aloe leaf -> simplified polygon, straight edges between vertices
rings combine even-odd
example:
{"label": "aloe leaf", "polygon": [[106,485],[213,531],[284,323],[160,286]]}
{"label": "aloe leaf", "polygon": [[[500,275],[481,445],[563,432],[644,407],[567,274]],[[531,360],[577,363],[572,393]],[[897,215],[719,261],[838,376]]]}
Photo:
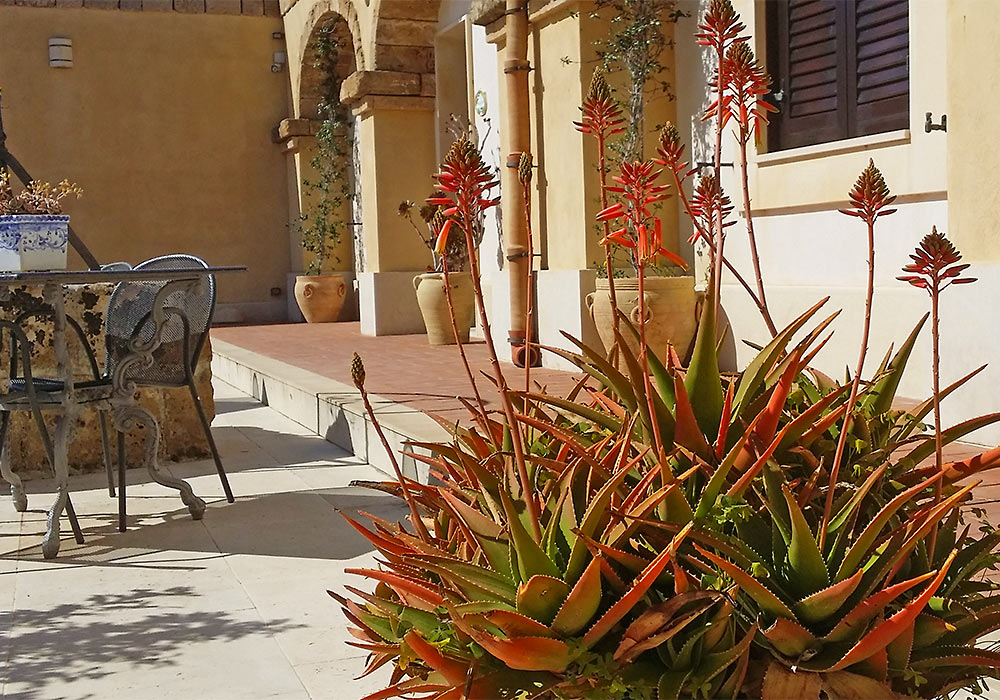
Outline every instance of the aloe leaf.
{"label": "aloe leaf", "polygon": [[546,671],[554,673],[562,673],[575,656],[568,645],[559,640],[547,637],[520,637],[512,639],[502,639],[469,625],[464,619],[457,616],[454,618],[456,626],[468,635],[488,653],[505,664],[508,668],[523,671]]}
{"label": "aloe leaf", "polygon": [[516,599],[515,588],[509,579],[497,573],[476,565],[447,558],[437,557],[419,556],[420,565],[453,583],[463,591],[471,600],[488,601],[497,600],[514,605]]}
{"label": "aloe leaf", "polygon": [[659,575],[675,555],[677,549],[690,531],[691,525],[687,524],[673,539],[670,545],[659,554],[634,581],[629,589],[585,634],[582,640],[582,648],[590,648],[604,637],[641,599],[656,580]]}
{"label": "aloe leaf", "polygon": [[[898,442],[904,441],[928,414],[932,411],[934,404],[933,396],[906,413],[907,421],[903,424],[895,438]],[[982,365],[971,372],[940,391],[939,398],[942,402],[949,395],[984,370],[989,365]]]}
{"label": "aloe leaf", "polygon": [[834,580],[838,582],[854,575],[860,566],[877,536],[901,507],[912,500],[922,491],[931,486],[942,477],[938,475],[924,481],[900,494],[887,504],[881,510],[871,521],[854,542],[843,559]]}
{"label": "aloe leaf", "polygon": [[729,473],[740,455],[746,448],[752,436],[761,417],[758,415],[729,452],[723,461],[715,471],[708,483],[703,490],[694,514],[695,520],[702,520],[707,517],[716,503],[719,494],[726,483]]}
{"label": "aloe leaf", "polygon": [[[647,363],[665,406],[672,414],[674,410],[674,390],[673,381],[670,373],[654,352],[647,352]],[[623,327],[628,329],[638,343],[640,339],[640,334],[631,321],[619,308],[617,312],[619,319],[619,328]]]}
{"label": "aloe leaf", "polygon": [[751,362],[741,376],[737,388],[735,402],[734,415],[741,417],[748,404],[756,395],[767,375],[780,357],[792,337],[830,298],[826,297],[805,312],[778,334]]}
{"label": "aloe leaf", "polygon": [[534,575],[525,583],[519,585],[517,592],[517,611],[547,625],[554,619],[570,591],[570,587],[560,579],[543,575]]}
{"label": "aloe leaf", "polygon": [[830,671],[838,671],[865,660],[877,652],[883,650],[913,622],[942,583],[955,556],[954,552],[920,595],[908,603],[898,612],[884,622],[877,625],[857,642],[837,663],[825,670]]}
{"label": "aloe leaf", "polygon": [[789,658],[796,659],[808,648],[817,642],[815,635],[795,621],[782,617],[777,617],[772,625],[761,632],[777,651]]}
{"label": "aloe leaf", "polygon": [[732,563],[694,544],[694,548],[703,556],[708,559],[731,578],[749,596],[755,601],[762,611],[777,617],[784,617],[795,621],[795,616],[792,610],[773,593],[755,578]]}
{"label": "aloe leaf", "polygon": [[866,394],[875,397],[871,407],[872,413],[877,416],[890,410],[907,363],[917,338],[929,314],[925,314],[902,345],[890,364],[888,372],[884,374]]}
{"label": "aloe leaf", "polygon": [[530,393],[523,395],[528,398],[563,410],[614,432],[620,431],[622,422],[609,414],[564,398],[547,394]]}
{"label": "aloe leaf", "polygon": [[638,398],[634,392],[632,384],[626,376],[611,365],[602,353],[596,351],[577,339],[562,331],[562,335],[579,348],[589,362],[607,378],[621,400],[629,406],[634,411],[638,404]]}
{"label": "aloe leaf", "polygon": [[[968,420],[942,431],[942,445],[947,445],[978,429],[1000,421],[1000,411]],[[935,440],[933,436],[929,436],[924,442],[898,461],[898,467],[904,470],[910,470],[935,452]]]}
{"label": "aloe leaf", "polygon": [[800,592],[811,594],[821,590],[830,585],[829,572],[816,540],[811,531],[799,506],[787,488],[783,486],[782,491],[788,508],[791,524],[791,540],[789,545],[788,560],[795,575],[792,582]]}
{"label": "aloe leaf", "polygon": [[506,515],[509,536],[517,556],[517,566],[521,581],[527,581],[533,576],[539,574],[558,578],[561,573],[523,526],[510,495],[502,488],[500,492],[501,503]]}
{"label": "aloe leaf", "polygon": [[679,376],[675,376],[674,381],[676,396],[674,442],[689,449],[703,459],[707,460],[711,458],[712,450],[698,421],[685,386]]}
{"label": "aloe leaf", "polygon": [[715,348],[716,314],[711,283],[703,305],[693,353],[685,380],[685,388],[702,434],[714,436],[718,434],[723,405],[724,395],[718,363],[718,356]]}
{"label": "aloe leaf", "polygon": [[572,636],[577,634],[590,622],[600,606],[602,595],[600,568],[600,559],[596,556],[587,567],[568,595],[552,621],[551,628],[556,633],[565,636]]}
{"label": "aloe leaf", "polygon": [[794,611],[799,619],[806,623],[817,623],[825,620],[839,610],[845,602],[857,588],[861,582],[863,575],[863,571],[858,571],[854,576],[834,584],[803,599],[792,606]]}
{"label": "aloe leaf", "polygon": [[865,496],[872,487],[883,475],[888,465],[883,464],[871,473],[862,485],[851,497],[847,503],[831,520],[828,526],[828,533],[834,533],[856,512]]}
{"label": "aloe leaf", "polygon": [[750,645],[759,628],[759,623],[755,622],[744,637],[738,644],[727,650],[710,654],[704,658],[699,666],[699,671],[692,679],[692,684],[697,687],[701,687],[710,681],[749,651]]}

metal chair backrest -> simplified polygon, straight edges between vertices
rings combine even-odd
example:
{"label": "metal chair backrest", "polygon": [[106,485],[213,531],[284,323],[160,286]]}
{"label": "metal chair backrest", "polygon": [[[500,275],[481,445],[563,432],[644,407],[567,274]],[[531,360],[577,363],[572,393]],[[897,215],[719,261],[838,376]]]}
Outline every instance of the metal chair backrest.
{"label": "metal chair backrest", "polygon": [[[208,275],[198,291],[176,291],[167,296],[164,307],[169,315],[161,332],[161,344],[153,354],[154,362],[150,367],[135,366],[127,372],[127,377],[139,385],[182,386],[193,375],[198,356],[206,341],[214,310],[216,289],[214,275]],[[157,295],[168,281],[128,281],[119,283],[112,294],[105,319],[106,361],[106,373],[111,376],[120,362],[130,351],[130,342],[137,338],[144,342],[151,341],[155,326],[152,316],[153,306]],[[178,269],[209,266],[204,260],[191,255],[173,254],[152,259],[138,265],[133,269]]]}

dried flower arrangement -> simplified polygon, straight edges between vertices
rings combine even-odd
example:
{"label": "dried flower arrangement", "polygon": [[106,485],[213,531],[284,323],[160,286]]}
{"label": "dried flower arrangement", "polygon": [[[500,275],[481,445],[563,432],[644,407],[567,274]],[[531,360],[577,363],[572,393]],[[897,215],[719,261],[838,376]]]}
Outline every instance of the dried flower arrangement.
{"label": "dried flower arrangement", "polygon": [[0,216],[11,215],[57,215],[63,213],[63,200],[69,197],[81,197],[82,189],[77,185],[64,180],[55,185],[36,180],[15,193],[10,181],[10,176],[5,168],[0,168]]}

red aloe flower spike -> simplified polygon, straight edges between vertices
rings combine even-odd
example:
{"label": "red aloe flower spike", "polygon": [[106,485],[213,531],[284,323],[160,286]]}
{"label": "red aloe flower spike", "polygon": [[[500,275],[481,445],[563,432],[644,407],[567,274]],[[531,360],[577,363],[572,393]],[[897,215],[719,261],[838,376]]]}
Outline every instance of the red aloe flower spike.
{"label": "red aloe flower spike", "polygon": [[537,503],[533,495],[535,491],[527,471],[521,425],[517,418],[509,393],[509,386],[503,373],[493,341],[482,289],[481,278],[474,233],[480,225],[484,211],[497,203],[489,197],[490,190],[499,184],[493,178],[489,167],[485,163],[477,146],[466,137],[462,137],[451,146],[441,166],[441,172],[434,176],[442,190],[452,194],[455,205],[454,220],[465,236],[476,304],[485,337],[495,381],[498,387],[505,418],[511,432],[515,469],[521,490],[525,497],[532,534],[536,542],[541,540],[541,529]]}
{"label": "red aloe flower spike", "polygon": [[612,95],[611,90],[604,77],[603,68],[599,67],[594,72],[590,86],[581,108],[583,115],[580,122],[573,122],[579,132],[605,137],[624,131],[624,121],[622,109]]}
{"label": "red aloe flower spike", "polygon": [[[932,231],[924,237],[911,257],[913,262],[903,267],[903,271],[908,274],[896,278],[919,288],[925,289],[930,294],[932,309],[932,370],[936,467],[939,472],[943,464],[943,447],[940,412],[940,330],[939,299],[942,292],[953,284],[965,284],[976,282],[975,278],[960,276],[970,265],[960,263],[962,255],[944,234],[937,231],[936,227],[932,227]],[[935,549],[938,530],[936,524],[928,538],[928,550],[932,561]],[[935,484],[934,505],[940,501],[942,489],[940,480]]]}
{"label": "red aloe flower spike", "polygon": [[970,266],[966,264],[958,264],[962,257],[960,253],[944,234],[937,231],[936,227],[932,227],[932,232],[924,237],[911,258],[913,262],[903,267],[903,271],[910,274],[896,278],[914,286],[925,289],[932,295],[939,293],[953,284],[965,284],[976,282],[976,278],[964,278],[959,276]]}
{"label": "red aloe flower spike", "polygon": [[731,0],[711,0],[709,7],[699,27],[700,32],[696,34],[697,44],[707,46],[723,51],[734,42],[746,41],[746,37],[740,38],[740,33],[746,29],[732,5]]}
{"label": "red aloe flower spike", "polygon": [[727,51],[724,62],[725,80],[732,99],[727,104],[730,115],[739,126],[739,139],[745,144],[752,133],[759,140],[761,130],[768,121],[768,113],[778,112],[776,108],[763,98],[770,92],[771,78],[757,60],[747,42],[739,42],[732,45]]}
{"label": "red aloe flower spike", "polygon": [[891,194],[880,171],[871,158],[868,167],[862,172],[849,195],[853,208],[841,209],[841,213],[860,218],[868,224],[873,225],[877,218],[895,213],[896,209],[887,209],[897,198]]}
{"label": "red aloe flower spike", "polygon": [[692,244],[700,236],[711,242],[710,234],[705,233],[711,231],[721,212],[724,228],[736,222],[724,222],[734,209],[728,197],[719,187],[718,183],[713,174],[708,173],[699,180],[691,201],[691,211],[694,218],[697,222],[695,235],[691,239]]}

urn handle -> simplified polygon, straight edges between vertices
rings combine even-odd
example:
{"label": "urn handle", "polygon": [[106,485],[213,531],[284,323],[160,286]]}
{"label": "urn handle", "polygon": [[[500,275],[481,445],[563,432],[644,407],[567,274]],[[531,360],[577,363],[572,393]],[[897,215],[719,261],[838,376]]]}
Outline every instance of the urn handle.
{"label": "urn handle", "polygon": [[643,296],[643,304],[640,304],[639,297],[635,297],[634,305],[629,314],[629,317],[633,324],[640,324],[640,307],[644,305],[646,314],[645,321],[648,323],[652,318],[652,305],[651,303],[656,296],[646,291]]}

